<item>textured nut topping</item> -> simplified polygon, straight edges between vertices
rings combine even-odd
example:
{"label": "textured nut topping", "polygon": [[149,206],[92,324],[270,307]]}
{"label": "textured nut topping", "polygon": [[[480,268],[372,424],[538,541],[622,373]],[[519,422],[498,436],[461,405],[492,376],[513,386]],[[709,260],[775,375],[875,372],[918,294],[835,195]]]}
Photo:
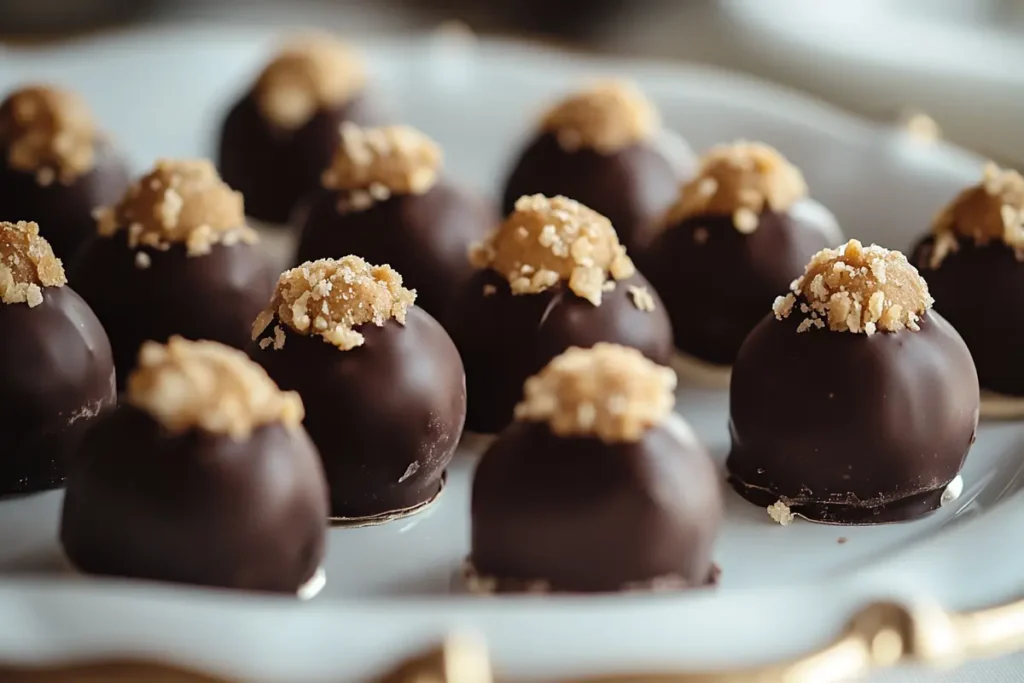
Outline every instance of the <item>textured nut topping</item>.
{"label": "textured nut topping", "polygon": [[0,302],[7,304],[27,303],[30,308],[42,304],[42,287],[61,287],[67,282],[61,261],[55,256],[49,243],[39,235],[38,224],[29,222],[0,222]]}
{"label": "textured nut topping", "polygon": [[[370,323],[379,327],[392,318],[404,326],[408,309],[415,302],[415,291],[402,287],[402,277],[388,265],[374,266],[356,256],[349,255],[339,260],[330,259],[308,262],[281,275],[269,306],[255,320],[252,337],[255,342],[275,320],[302,335],[316,334],[343,351],[363,345],[365,337],[353,328]],[[259,345],[265,349],[272,345],[274,349],[283,348],[285,341],[284,331],[278,324],[274,330],[274,337],[264,339]]]}
{"label": "textured nut topping", "polygon": [[929,262],[930,268],[937,268],[949,253],[958,249],[958,238],[970,240],[978,244],[986,244],[990,242],[1002,242],[1016,251],[1018,260],[1024,260],[1024,178],[1016,171],[1003,169],[992,163],[985,166],[981,183],[962,191],[936,218],[933,224],[934,243]]}
{"label": "textured nut topping", "polygon": [[865,248],[858,240],[851,240],[837,250],[824,249],[813,257],[801,277],[796,279],[791,286],[792,293],[777,298],[773,309],[777,319],[785,319],[796,310],[806,316],[798,326],[798,332],[828,326],[829,330],[871,334],[877,331],[896,332],[906,328],[915,331],[919,329],[918,320],[934,303],[926,283],[902,253],[873,245]]}
{"label": "textured nut topping", "polygon": [[285,129],[294,130],[304,125],[320,110],[338,107],[346,103],[364,88],[367,79],[362,59],[350,48],[329,35],[315,34],[296,39],[293,44],[285,47],[265,68],[258,79],[255,88],[256,101],[263,115],[273,123]]}
{"label": "textured nut topping", "polygon": [[635,269],[610,222],[606,217],[572,200],[559,196],[550,199],[541,195],[523,196],[516,202],[515,210],[484,244],[473,246],[470,255],[471,262],[478,268],[490,268],[507,278],[513,294],[529,294],[541,292],[562,281],[568,281],[569,290],[596,305],[600,305],[603,292],[614,288],[614,280],[621,280],[634,275]]}
{"label": "textured nut topping", "polygon": [[209,433],[226,435],[239,442],[248,438],[255,429],[268,424],[279,423],[289,428],[298,428],[304,416],[303,404],[297,393],[281,391],[261,367],[253,362],[241,351],[211,341],[190,341],[173,336],[166,345],[148,341],[140,348],[138,367],[127,380],[127,397],[128,404],[146,412],[170,432],[179,433],[195,428]]}
{"label": "textured nut topping", "polygon": [[208,160],[159,160],[151,172],[134,183],[117,205],[97,210],[98,233],[107,238],[125,228],[128,233],[129,248],[148,247],[165,251],[178,242],[185,245],[189,256],[208,254],[214,244],[232,245],[241,242],[254,245],[258,240],[257,234],[246,225],[242,195],[234,191],[222,181],[213,165]]}
{"label": "textured nut topping", "polygon": [[676,375],[671,369],[657,365],[635,349],[607,343],[600,343],[589,349],[571,348],[551,361],[540,373],[527,380],[524,386],[524,400],[515,407],[515,418],[521,421],[546,422],[553,433],[559,436],[594,436],[607,443],[639,441],[647,430],[664,422],[672,413]]}
{"label": "textured nut topping", "polygon": [[7,163],[13,168],[36,175],[37,183],[49,186],[55,179],[67,185],[93,168],[95,160],[95,146],[98,136],[91,112],[85,102],[73,92],[42,86],[31,86],[14,91],[0,106],[0,143],[7,148]]}
{"label": "textured nut topping", "polygon": [[712,215],[732,216],[734,227],[743,234],[750,234],[758,228],[760,214],[767,209],[779,212],[785,211],[809,193],[801,171],[790,163],[776,150],[766,144],[741,141],[728,145],[715,146],[701,158],[698,175],[683,185],[678,202],[669,211],[664,224],[671,226],[693,216]]}
{"label": "textured nut topping", "polygon": [[548,111],[542,121],[542,130],[553,133],[564,150],[570,152],[582,149],[591,149],[602,154],[612,154],[624,148],[653,137],[660,125],[659,116],[655,106],[631,83],[619,81],[606,81],[568,97]]}

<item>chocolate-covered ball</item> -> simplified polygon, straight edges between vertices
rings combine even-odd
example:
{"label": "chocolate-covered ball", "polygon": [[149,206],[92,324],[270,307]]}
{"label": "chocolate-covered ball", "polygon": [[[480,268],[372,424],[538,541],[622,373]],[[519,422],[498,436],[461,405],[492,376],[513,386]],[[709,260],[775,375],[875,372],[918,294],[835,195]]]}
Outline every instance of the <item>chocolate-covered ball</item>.
{"label": "chocolate-covered ball", "polygon": [[84,249],[71,278],[77,290],[95,311],[111,339],[120,390],[134,366],[139,349],[146,340],[165,341],[173,335],[216,341],[242,349],[249,343],[252,321],[272,294],[273,273],[258,244],[257,234],[246,225],[241,195],[224,185],[209,161],[162,161],[148,174],[137,181],[118,204],[100,212],[98,235]]}
{"label": "chocolate-covered ball", "polygon": [[70,564],[85,573],[258,591],[294,594],[315,576],[324,554],[327,506],[326,486],[316,450],[301,425],[302,402],[295,394],[282,392],[244,353],[212,342],[191,342],[175,337],[165,346],[151,342],[142,348],[138,369],[130,378],[124,403],[90,427],[73,458],[62,514],[60,539]]}
{"label": "chocolate-covered ball", "polygon": [[1019,352],[1024,339],[1024,306],[1016,299],[1024,297],[1024,178],[1019,173],[989,165],[980,184],[963,191],[936,219],[931,234],[923,238],[914,249],[912,260],[925,277],[936,300],[935,308],[956,328],[972,353],[982,388],[1016,397],[1024,396],[1024,359]]}
{"label": "chocolate-covered ball", "polygon": [[382,521],[421,510],[441,492],[444,472],[459,442],[466,414],[465,374],[456,348],[440,324],[414,304],[415,294],[402,286],[402,277],[388,266],[373,266],[357,256],[306,263],[282,274],[269,307],[257,318],[250,354],[282,388],[297,391],[306,406],[305,426],[319,450],[330,490],[331,516],[339,520]]}
{"label": "chocolate-covered ball", "polygon": [[525,398],[516,408],[516,421],[503,431],[483,456],[474,475],[472,494],[472,548],[468,568],[471,589],[486,591],[524,591],[601,592],[635,589],[672,589],[702,586],[713,578],[711,550],[723,515],[719,478],[714,463],[683,420],[673,414],[675,375],[670,369],[658,366],[633,349],[610,344],[599,344],[588,350],[574,348],[557,357],[525,386]]}
{"label": "chocolate-covered ball", "polygon": [[789,294],[778,297],[773,311],[748,336],[733,368],[730,391],[730,424],[732,448],[726,464],[734,487],[746,500],[769,508],[776,520],[786,522],[792,512],[818,522],[868,524],[914,519],[940,506],[945,489],[957,476],[975,436],[979,413],[979,384],[969,350],[954,328],[933,309],[927,284],[900,253],[852,241],[837,250],[825,250],[814,257]]}
{"label": "chocolate-covered ball", "polygon": [[46,86],[29,86],[14,91],[0,105],[0,221],[33,221],[42,226],[43,234],[57,256],[70,266],[83,246],[95,233],[94,209],[117,200],[128,186],[128,174],[124,161],[108,139],[97,129],[88,106],[75,93]]}
{"label": "chocolate-covered ball", "polygon": [[339,141],[339,125],[347,121],[363,124],[373,123],[379,116],[365,93],[366,76],[362,60],[348,47],[327,36],[315,35],[286,47],[265,67],[252,88],[232,107],[223,123],[219,143],[218,165],[226,182],[244,194],[248,214],[260,220],[275,223],[286,223],[301,200],[319,187],[321,174],[329,165]]}
{"label": "chocolate-covered ball", "polygon": [[0,427],[5,443],[0,459],[0,494],[33,492],[63,484],[67,457],[84,428],[116,401],[114,370],[110,345],[102,326],[86,303],[66,284],[65,271],[35,223],[0,223],[0,406]]}
{"label": "chocolate-covered ball", "polygon": [[834,217],[823,207],[807,197],[807,188],[801,172],[771,147],[756,143],[737,143],[715,147],[702,158],[698,175],[683,185],[678,201],[662,220],[662,232],[636,257],[638,265],[661,296],[671,318],[676,346],[686,355],[713,365],[731,366],[747,334],[759,323],[779,292],[785,291],[816,252],[841,242],[842,236]]}
{"label": "chocolate-covered ball", "polygon": [[542,119],[539,132],[521,153],[506,181],[503,204],[504,213],[511,213],[520,196],[536,194],[571,197],[610,219],[624,245],[631,250],[638,249],[652,238],[656,221],[676,199],[678,184],[688,169],[690,151],[683,143],[681,151],[688,159],[673,160],[667,137],[661,129],[657,109],[630,83],[606,82],[574,94],[556,105]]}
{"label": "chocolate-covered ball", "polygon": [[498,222],[497,217],[482,199],[440,177],[441,149],[421,132],[405,126],[362,129],[353,124],[346,124],[332,165],[323,176],[324,189],[313,199],[302,223],[296,263],[356,254],[374,263],[388,263],[403,274],[406,284],[417,291],[417,306],[442,319],[456,293],[474,273],[466,256],[472,244],[481,242]]}
{"label": "chocolate-covered ball", "polygon": [[656,362],[667,365],[672,355],[671,327],[661,301],[629,259],[608,219],[574,201],[561,197],[550,199],[538,195],[522,198],[506,221],[471,255],[480,270],[466,283],[453,304],[445,325],[460,351],[466,370],[469,403],[466,429],[477,432],[498,432],[511,421],[515,404],[521,399],[523,382],[571,346],[589,347],[602,340],[636,348]]}

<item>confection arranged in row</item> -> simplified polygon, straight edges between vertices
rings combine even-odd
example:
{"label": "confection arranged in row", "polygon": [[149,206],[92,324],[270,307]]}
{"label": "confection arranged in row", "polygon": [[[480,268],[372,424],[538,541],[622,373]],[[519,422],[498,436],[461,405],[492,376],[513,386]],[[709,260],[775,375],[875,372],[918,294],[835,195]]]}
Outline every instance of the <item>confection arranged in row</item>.
{"label": "confection arranged in row", "polygon": [[[163,160],[132,182],[116,150],[74,93],[36,85],[11,93],[0,107],[0,226],[0,388],[7,445],[0,467],[0,493],[24,493],[67,485],[60,535],[69,563],[82,572],[295,594],[317,576],[328,526],[380,523],[427,509],[445,487],[445,470],[464,431],[497,434],[477,465],[472,492],[472,551],[463,568],[467,588],[481,592],[667,590],[714,583],[713,545],[723,514],[722,475],[674,405],[677,368],[712,370],[730,389],[728,480],[735,491],[785,525],[796,515],[826,523],[865,524],[917,519],[953,497],[983,407],[1003,417],[1017,415],[1024,395],[1024,368],[1012,352],[1024,327],[1012,298],[1024,273],[1024,177],[992,166],[943,210],[910,255],[845,239],[828,210],[811,200],[801,172],[767,144],[737,141],[688,160],[667,149],[656,110],[633,86],[613,81],[588,87],[550,108],[508,177],[501,220],[490,203],[444,178],[439,145],[410,126],[382,125],[361,63],[349,49],[321,36],[287,48],[274,58],[224,122],[218,169],[205,160]],[[276,278],[247,215],[297,232],[296,266]]]}

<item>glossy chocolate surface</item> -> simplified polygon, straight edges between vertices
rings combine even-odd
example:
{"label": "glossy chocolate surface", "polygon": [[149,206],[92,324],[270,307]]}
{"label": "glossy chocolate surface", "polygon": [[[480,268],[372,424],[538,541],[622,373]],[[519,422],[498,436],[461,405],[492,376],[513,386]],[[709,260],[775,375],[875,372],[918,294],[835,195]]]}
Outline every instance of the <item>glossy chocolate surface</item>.
{"label": "glossy chocolate surface", "polygon": [[768,505],[784,497],[793,511],[824,522],[863,524],[912,519],[938,507],[943,489],[958,473],[976,434],[979,410],[978,378],[968,349],[953,327],[933,310],[921,318],[920,331],[880,332],[870,335],[814,329],[798,334],[799,314],[780,321],[768,314],[747,338],[733,368],[730,392],[730,428],[733,446],[726,464],[737,491],[757,505]]}
{"label": "glossy chocolate surface", "polygon": [[[514,407],[522,395],[523,382],[571,346],[589,347],[598,342],[612,342],[636,348],[658,364],[668,365],[673,349],[671,328],[664,305],[640,273],[616,283],[614,291],[604,293],[601,305],[596,306],[574,294],[562,282],[538,294],[513,295],[506,279],[490,269],[477,271],[459,293],[446,326],[461,354],[465,367],[469,402],[466,430],[488,433],[498,432],[511,421]],[[655,307],[651,312],[639,311],[629,293],[629,286],[646,287],[654,299]],[[484,294],[485,287],[494,289],[492,294]]]}
{"label": "glossy chocolate surface", "polygon": [[597,592],[616,591],[671,577],[691,587],[706,584],[712,576],[712,546],[723,514],[719,478],[714,465],[702,448],[681,442],[665,425],[651,429],[636,443],[607,444],[593,437],[556,437],[545,424],[516,422],[503,431],[482,458],[474,476],[472,495],[472,562],[478,574],[501,582],[544,581],[556,592]]}
{"label": "glossy chocolate surface", "polygon": [[86,426],[104,410],[113,406],[116,400],[113,359],[107,335],[88,305],[69,287],[43,287],[43,303],[31,308],[26,304],[0,304],[0,419],[5,446],[0,450],[0,494],[29,492],[60,486],[64,481],[67,457]]}
{"label": "glossy chocolate surface", "polygon": [[[93,309],[110,337],[120,389],[135,364],[138,349],[145,340],[164,342],[174,334],[190,339],[216,341],[243,349],[250,340],[252,322],[271,298],[275,276],[258,246],[238,243],[229,246],[214,244],[209,254],[188,257],[184,245],[176,244],[166,251],[144,248],[133,250],[128,247],[126,230],[122,230],[109,238],[97,237],[86,246],[77,265],[69,275],[69,280]],[[145,269],[136,264],[136,252],[145,252],[152,262]]]}
{"label": "glossy chocolate surface", "polygon": [[315,574],[324,554],[328,494],[315,448],[303,430],[291,430],[277,423],[259,428],[245,441],[195,430],[171,436],[146,413],[123,405],[96,423],[83,439],[70,470],[59,537],[70,562],[83,573],[292,594]]}
{"label": "glossy chocolate surface", "polygon": [[547,196],[563,195],[579,202],[610,219],[622,243],[630,250],[638,249],[654,236],[654,222],[675,202],[681,179],[666,155],[659,151],[655,140],[635,144],[612,154],[601,154],[589,148],[567,153],[552,133],[543,133],[523,151],[506,182],[502,209],[506,215],[513,211],[516,200],[525,195],[540,194]]}
{"label": "glossy chocolate surface", "polygon": [[333,110],[321,110],[296,131],[283,128],[264,117],[257,104],[255,97],[250,93],[239,101],[229,112],[223,124],[219,143],[218,164],[220,174],[226,183],[243,194],[247,214],[257,219],[273,223],[287,223],[300,200],[320,187],[321,173],[330,163],[340,138],[340,125],[347,120],[364,126],[377,123],[379,116],[375,107],[364,94]]}
{"label": "glossy chocolate surface", "polygon": [[[303,336],[288,329],[283,349],[249,347],[250,356],[265,368],[281,389],[298,391],[306,408],[305,426],[320,452],[331,493],[331,515],[335,517],[363,517],[406,509],[430,501],[441,488],[441,477],[461,437],[466,411],[466,393],[463,369],[457,350],[440,324],[416,306],[409,308],[405,326],[389,319],[381,328],[369,323],[356,328],[365,338],[364,345],[344,351],[316,336]],[[265,334],[272,338],[274,322]]]}
{"label": "glossy chocolate surface", "polygon": [[475,272],[468,260],[469,246],[483,241],[499,221],[492,207],[480,198],[457,186],[443,180],[422,195],[396,195],[365,210],[340,213],[337,209],[340,193],[324,190],[317,194],[304,221],[295,264],[325,258],[339,258],[353,253],[372,263],[388,264],[402,274],[404,286],[417,290],[417,305],[442,320],[456,293]]}

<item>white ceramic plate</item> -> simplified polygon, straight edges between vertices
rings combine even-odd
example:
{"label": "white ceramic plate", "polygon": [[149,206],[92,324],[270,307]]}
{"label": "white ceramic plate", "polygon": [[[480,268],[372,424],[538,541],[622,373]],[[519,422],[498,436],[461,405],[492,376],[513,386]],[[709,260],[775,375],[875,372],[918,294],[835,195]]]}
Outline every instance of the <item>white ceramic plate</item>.
{"label": "white ceramic plate", "polygon": [[[959,501],[918,522],[879,527],[840,528],[799,522],[784,528],[772,523],[766,513],[728,493],[728,522],[715,552],[723,571],[720,588],[672,595],[485,599],[450,594],[451,577],[468,550],[468,486],[475,454],[463,450],[451,470],[450,486],[438,505],[420,516],[376,527],[331,531],[325,592],[309,603],[126,582],[99,581],[62,574],[55,536],[61,493],[53,492],[0,502],[0,570],[23,575],[0,582],[0,659],[41,660],[110,652],[158,654],[256,681],[322,681],[359,678],[408,648],[426,643],[452,627],[472,626],[485,632],[501,670],[522,676],[630,668],[739,665],[796,653],[830,638],[853,609],[871,597],[931,595],[951,607],[972,606],[1008,597],[1020,587],[1024,496],[1020,495],[1024,423],[984,425],[963,472],[966,487]],[[699,148],[739,137],[765,140],[779,147],[805,171],[814,196],[833,209],[849,235],[905,249],[945,200],[979,175],[979,160],[943,144],[922,144],[893,129],[880,128],[775,87],[704,68],[578,58],[519,46],[436,36],[413,41],[365,43],[378,87],[401,118],[428,131],[444,145],[451,175],[493,194],[507,161],[546,99],[587,79],[612,74],[633,76],[661,106],[667,122]],[[0,92],[29,79],[57,80],[80,89],[141,168],[158,156],[208,154],[220,113],[246,84],[272,44],[267,32],[195,28],[120,36],[53,50],[0,53]],[[720,461],[728,452],[725,393],[682,387],[679,408]]]}

